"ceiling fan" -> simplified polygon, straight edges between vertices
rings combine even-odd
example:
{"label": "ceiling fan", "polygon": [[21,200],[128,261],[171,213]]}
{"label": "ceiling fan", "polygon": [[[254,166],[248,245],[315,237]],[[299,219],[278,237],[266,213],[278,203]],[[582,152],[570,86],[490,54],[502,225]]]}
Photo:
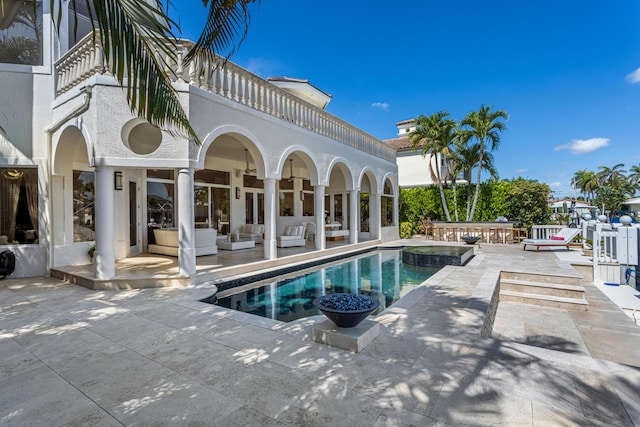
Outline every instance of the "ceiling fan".
{"label": "ceiling fan", "polygon": [[253,174],[257,172],[257,169],[251,169],[249,166],[249,156],[248,149],[245,149],[245,155],[246,167],[244,171],[244,173],[248,175]]}
{"label": "ceiling fan", "polygon": [[293,158],[289,159],[290,165],[290,177],[288,179],[289,182],[294,182],[292,181],[296,178],[293,174]]}

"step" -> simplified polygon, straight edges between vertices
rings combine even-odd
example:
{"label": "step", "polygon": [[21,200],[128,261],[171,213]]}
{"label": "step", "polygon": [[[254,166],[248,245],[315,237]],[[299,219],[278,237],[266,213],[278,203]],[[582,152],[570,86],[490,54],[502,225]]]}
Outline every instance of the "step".
{"label": "step", "polygon": [[506,301],[523,303],[533,305],[558,308],[581,311],[586,311],[588,308],[588,302],[583,298],[573,298],[544,295],[521,292],[509,291],[501,291],[499,297],[500,301]]}
{"label": "step", "polygon": [[500,275],[502,280],[520,280],[544,283],[558,284],[578,286],[582,285],[582,275],[577,274],[573,275],[565,274],[545,274],[525,272],[509,271],[502,271]]}
{"label": "step", "polygon": [[525,280],[505,279],[500,279],[500,290],[538,294],[543,295],[548,295],[573,298],[584,298],[585,288],[581,286],[552,283],[545,283]]}

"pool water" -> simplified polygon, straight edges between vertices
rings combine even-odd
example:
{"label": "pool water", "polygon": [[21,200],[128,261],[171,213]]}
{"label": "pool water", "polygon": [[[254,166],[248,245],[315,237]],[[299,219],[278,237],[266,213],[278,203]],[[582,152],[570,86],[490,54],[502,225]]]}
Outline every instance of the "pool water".
{"label": "pool water", "polygon": [[[378,299],[381,303],[378,311],[382,311],[437,272],[440,268],[414,266],[402,263],[402,250],[387,250],[376,251],[345,259],[320,267],[256,283],[218,292],[215,296],[216,304],[225,307],[285,322],[320,314],[312,304],[313,299],[323,294],[344,292],[366,294]],[[202,301],[212,302],[210,298]]]}

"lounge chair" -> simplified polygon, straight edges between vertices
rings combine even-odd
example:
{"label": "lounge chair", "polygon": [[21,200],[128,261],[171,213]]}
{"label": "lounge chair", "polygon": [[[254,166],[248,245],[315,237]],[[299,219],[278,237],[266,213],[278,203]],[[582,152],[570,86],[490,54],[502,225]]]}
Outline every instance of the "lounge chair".
{"label": "lounge chair", "polygon": [[571,228],[567,227],[562,229],[556,234],[549,239],[525,239],[521,242],[524,244],[523,250],[526,250],[527,245],[532,246],[536,246],[536,252],[538,252],[541,246],[549,247],[562,246],[566,247],[569,251],[569,245],[575,237],[579,235],[582,229],[578,228]]}

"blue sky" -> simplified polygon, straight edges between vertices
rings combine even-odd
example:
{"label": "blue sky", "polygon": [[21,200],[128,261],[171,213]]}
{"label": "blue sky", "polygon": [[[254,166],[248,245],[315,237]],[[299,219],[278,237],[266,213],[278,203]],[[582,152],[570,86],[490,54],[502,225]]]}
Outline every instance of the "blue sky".
{"label": "blue sky", "polygon": [[[326,110],[382,140],[397,136],[396,122],[444,110],[457,120],[483,104],[508,111],[510,117],[499,148],[493,153],[500,178],[525,177],[548,183],[558,197],[573,194],[568,182],[576,171],[624,163],[627,168],[640,163],[640,2],[636,0],[578,1],[573,0],[526,2],[515,0],[490,1],[452,0],[442,1],[422,0],[393,2],[328,0],[317,2],[285,0],[265,0],[254,6],[248,38],[230,60],[263,77],[282,76],[308,79],[312,84],[334,97]],[[177,4],[184,36],[193,39],[199,34],[203,12],[200,1]]]}

